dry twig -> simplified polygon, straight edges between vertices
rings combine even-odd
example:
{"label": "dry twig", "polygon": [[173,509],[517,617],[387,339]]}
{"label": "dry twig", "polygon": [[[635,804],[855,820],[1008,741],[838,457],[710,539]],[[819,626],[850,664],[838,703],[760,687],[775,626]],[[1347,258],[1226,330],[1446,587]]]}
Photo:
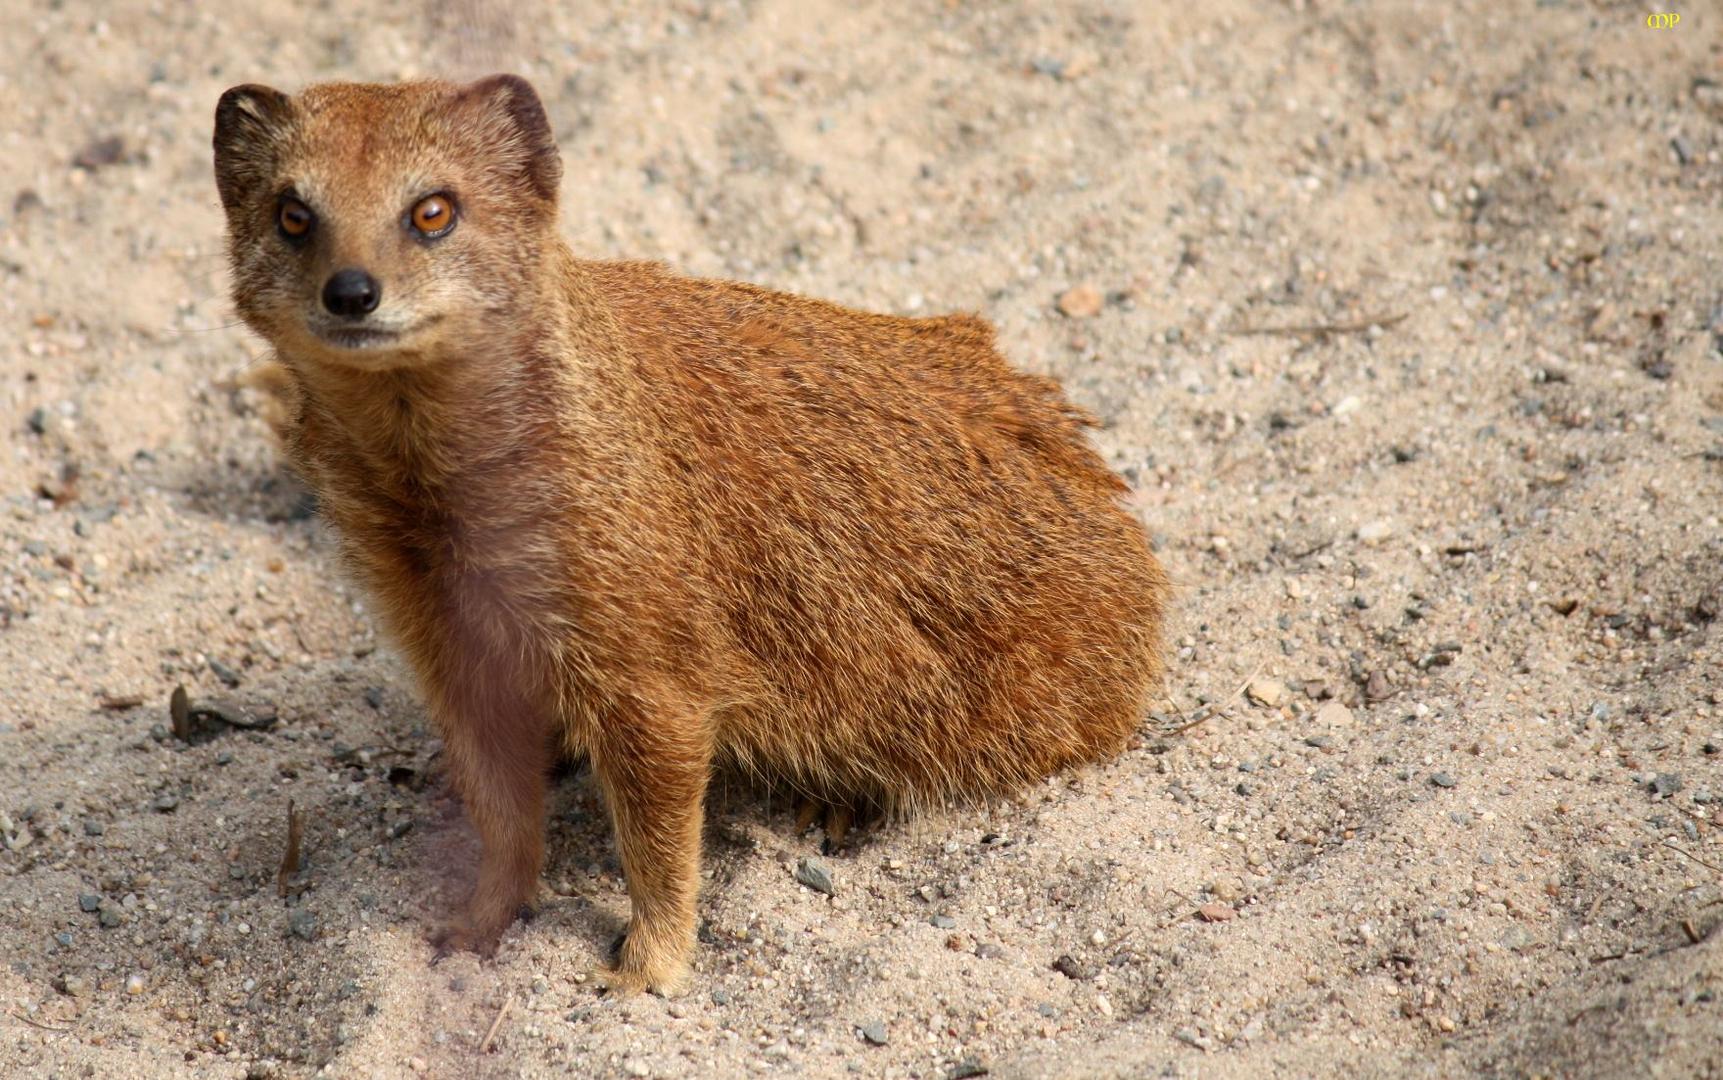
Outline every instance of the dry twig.
{"label": "dry twig", "polygon": [[71,1027],[61,1027],[38,1021],[16,1010],[10,1010],[8,1014],[14,1018],[40,1029],[57,1033],[67,1033],[71,1031]]}
{"label": "dry twig", "polygon": [[514,1004],[514,995],[510,994],[505,1000],[478,1047],[479,1054],[488,1053],[505,1018]]}
{"label": "dry twig", "polygon": [[1201,725],[1232,706],[1245,692],[1250,684],[1262,670],[1266,662],[1259,663],[1233,692],[1219,702],[1210,704],[1204,713],[1195,719],[1165,733],[1169,735],[1179,734]]}
{"label": "dry twig", "polygon": [[288,825],[287,844],[278,871],[277,883],[279,896],[286,897],[288,893],[288,883],[291,877],[299,871],[300,867],[303,818],[297,811],[295,803],[290,799],[288,810]]}
{"label": "dry twig", "polygon": [[1382,318],[1372,318],[1350,323],[1324,323],[1283,326],[1247,327],[1233,329],[1226,332],[1236,336],[1256,336],[1279,335],[1306,336],[1363,333],[1374,327],[1386,329],[1399,323],[1407,318],[1406,312]]}

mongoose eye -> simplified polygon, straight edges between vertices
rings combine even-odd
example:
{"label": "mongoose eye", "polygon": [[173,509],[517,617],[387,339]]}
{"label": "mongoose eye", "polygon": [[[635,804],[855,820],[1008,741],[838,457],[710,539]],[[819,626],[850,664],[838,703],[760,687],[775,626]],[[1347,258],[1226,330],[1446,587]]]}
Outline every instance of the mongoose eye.
{"label": "mongoose eye", "polygon": [[310,233],[315,221],[315,217],[311,210],[298,200],[291,197],[283,197],[278,210],[278,226],[283,235],[291,239],[301,239]]}
{"label": "mongoose eye", "polygon": [[431,195],[419,201],[414,207],[410,216],[412,226],[424,237],[436,237],[444,235],[453,227],[455,215],[453,206],[448,198],[442,195]]}

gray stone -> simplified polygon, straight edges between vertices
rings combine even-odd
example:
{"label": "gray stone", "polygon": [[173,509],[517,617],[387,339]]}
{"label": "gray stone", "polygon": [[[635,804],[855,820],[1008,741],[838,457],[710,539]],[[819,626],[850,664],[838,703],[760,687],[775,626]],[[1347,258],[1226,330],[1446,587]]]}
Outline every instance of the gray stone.
{"label": "gray stone", "polygon": [[805,886],[828,896],[835,896],[835,885],[830,870],[823,861],[810,857],[801,857],[794,872],[796,879]]}

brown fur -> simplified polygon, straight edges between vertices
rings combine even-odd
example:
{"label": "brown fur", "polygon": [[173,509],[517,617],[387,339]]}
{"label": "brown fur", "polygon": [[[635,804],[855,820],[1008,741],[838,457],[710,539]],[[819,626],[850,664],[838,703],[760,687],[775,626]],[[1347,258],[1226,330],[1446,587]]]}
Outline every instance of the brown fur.
{"label": "brown fur", "polygon": [[[470,85],[316,86],[293,98],[257,86],[230,90],[217,110],[216,161],[241,315],[275,347],[297,386],[291,449],[419,678],[485,850],[476,895],[445,943],[489,950],[533,893],[541,869],[545,773],[558,749],[589,755],[610,808],[634,911],[612,984],[670,992],[684,981],[693,939],[703,800],[712,769],[726,763],[831,804],[900,807],[1005,792],[1121,748],[1161,673],[1159,628],[1167,585],[1139,526],[1116,502],[1124,487],[1085,442],[1086,419],[1051,381],[1012,371],[996,350],[991,327],[971,315],[906,320],[737,284],[680,278],[653,264],[580,261],[557,237],[558,159],[541,107],[525,82],[501,76]],[[383,283],[382,304],[367,320],[401,335],[383,348],[338,349],[319,337],[321,283],[345,266],[365,267]],[[414,200],[434,190],[453,193],[460,222],[443,240],[421,241],[403,223]],[[319,217],[310,242],[291,246],[274,229],[278,195],[290,187]]]}

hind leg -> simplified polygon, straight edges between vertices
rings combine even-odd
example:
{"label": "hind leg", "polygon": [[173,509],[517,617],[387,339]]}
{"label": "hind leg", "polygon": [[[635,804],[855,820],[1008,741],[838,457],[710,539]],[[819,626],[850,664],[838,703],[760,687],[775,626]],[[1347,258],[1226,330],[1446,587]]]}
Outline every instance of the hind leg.
{"label": "hind leg", "polygon": [[799,837],[818,821],[823,828],[822,854],[833,854],[843,849],[851,830],[856,824],[857,816],[854,806],[848,801],[831,802],[804,797],[798,803],[795,833]]}

